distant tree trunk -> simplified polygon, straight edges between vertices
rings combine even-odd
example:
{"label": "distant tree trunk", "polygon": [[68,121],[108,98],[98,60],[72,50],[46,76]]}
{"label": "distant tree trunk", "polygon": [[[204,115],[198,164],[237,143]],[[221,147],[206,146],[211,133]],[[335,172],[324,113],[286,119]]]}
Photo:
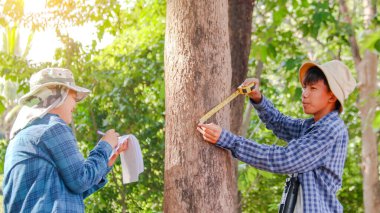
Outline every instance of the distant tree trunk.
{"label": "distant tree trunk", "polygon": [[[244,112],[243,117],[243,121],[239,131],[241,136],[243,137],[247,137],[248,129],[250,124],[251,114],[253,107],[251,104],[252,103],[247,102],[245,111]],[[261,76],[263,68],[263,62],[260,60],[258,60],[257,66],[255,70],[255,78],[259,79],[260,82],[261,80]]]}
{"label": "distant tree trunk", "polygon": [[375,96],[377,91],[377,77],[378,57],[376,54],[372,53],[367,50],[362,61],[357,67],[357,71],[360,85],[359,88],[359,101],[358,106],[361,120],[362,142],[363,140],[362,149],[362,163],[363,185],[363,197],[365,212],[372,213],[379,212],[380,208],[380,189],[378,163],[378,151],[377,136],[372,126],[373,121],[377,105]]}
{"label": "distant tree trunk", "polygon": [[[248,70],[248,62],[251,46],[252,20],[252,16],[254,4],[254,0],[228,0],[229,24],[229,38],[231,50],[232,78],[231,91],[233,91],[246,79]],[[235,100],[231,102],[231,106],[230,117],[231,121],[230,130],[236,134],[240,134],[239,129],[242,123],[245,96],[238,96]]]}
{"label": "distant tree trunk", "polygon": [[[378,151],[377,137],[372,125],[377,105],[375,96],[377,91],[377,81],[378,59],[378,55],[365,49],[364,57],[361,58],[357,42],[354,33],[350,37],[351,48],[359,81],[358,83],[359,89],[359,94],[358,107],[361,119],[362,145],[362,163],[363,185],[363,196],[365,212],[370,213],[378,212],[380,208],[380,188],[378,164]],[[370,0],[364,0],[364,26],[368,29],[370,22],[375,16],[376,12],[375,2]],[[340,7],[347,23],[351,24],[351,19],[348,15],[348,9],[344,0],[340,0]]]}
{"label": "distant tree trunk", "polygon": [[[231,93],[246,79],[248,70],[248,62],[251,46],[252,20],[252,16],[254,4],[254,0],[228,0],[228,13],[229,19],[228,23],[229,29],[229,38],[231,53],[232,78],[231,85]],[[244,103],[245,96],[240,95],[230,103],[230,131],[236,134],[240,134],[239,130],[242,124],[243,117]],[[233,164],[235,172],[235,178],[238,178],[238,161],[235,159]],[[241,197],[239,192],[238,203],[242,203],[240,201]],[[241,208],[238,204],[238,211],[241,212]]]}
{"label": "distant tree trunk", "polygon": [[[167,0],[167,23],[165,43],[165,77],[166,99],[165,154],[165,163],[164,212],[237,212],[237,191],[236,178],[234,174],[232,157],[229,152],[204,142],[201,136],[196,130],[197,122],[202,115],[229,95],[231,86],[231,63],[228,30],[228,0],[205,1],[201,0],[197,1],[185,0]],[[230,108],[226,107],[209,120],[227,129],[230,129]]]}

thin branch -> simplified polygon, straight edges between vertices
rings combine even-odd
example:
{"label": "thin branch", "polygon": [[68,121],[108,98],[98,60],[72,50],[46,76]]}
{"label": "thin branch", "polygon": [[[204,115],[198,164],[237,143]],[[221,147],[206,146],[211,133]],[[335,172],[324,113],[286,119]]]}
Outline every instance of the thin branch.
{"label": "thin branch", "polygon": [[349,40],[354,61],[356,66],[358,66],[362,59],[360,55],[359,48],[355,35],[354,27],[353,27],[351,18],[349,15],[347,6],[345,0],[339,0],[340,10],[343,16],[345,22],[350,25],[351,31],[351,35],[349,36]]}
{"label": "thin branch", "polygon": [[324,48],[328,50],[328,52],[331,56],[332,57],[335,59],[339,59],[339,55],[334,54],[334,52],[329,49],[326,44],[322,43],[321,41],[316,38],[313,37],[314,40],[320,45]]}

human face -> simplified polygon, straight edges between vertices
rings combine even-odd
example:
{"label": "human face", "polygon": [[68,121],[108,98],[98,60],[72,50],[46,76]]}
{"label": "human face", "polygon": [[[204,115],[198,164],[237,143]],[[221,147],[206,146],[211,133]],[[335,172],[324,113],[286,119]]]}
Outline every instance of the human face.
{"label": "human face", "polygon": [[63,119],[66,122],[64,123],[70,124],[72,121],[72,115],[74,110],[76,106],[76,97],[77,93],[75,91],[71,90],[70,90],[67,97],[63,103],[63,104],[58,107],[54,109],[53,113],[58,114],[62,120]]}
{"label": "human face", "polygon": [[334,110],[336,98],[332,92],[328,90],[328,87],[324,84],[323,80],[320,80],[315,83],[304,86],[303,85],[302,100],[303,109],[306,114],[310,114],[314,115],[314,120],[317,121],[321,118],[329,113]]}

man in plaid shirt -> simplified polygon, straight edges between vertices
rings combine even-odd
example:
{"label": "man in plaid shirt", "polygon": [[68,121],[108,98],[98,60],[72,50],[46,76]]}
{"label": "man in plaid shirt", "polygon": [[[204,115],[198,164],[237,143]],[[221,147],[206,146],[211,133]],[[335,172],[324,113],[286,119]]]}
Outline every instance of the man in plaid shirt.
{"label": "man in plaid shirt", "polygon": [[343,212],[343,208],[336,196],[336,192],[341,188],[343,171],[348,140],[348,134],[346,126],[339,116],[343,109],[343,102],[354,89],[356,84],[348,69],[342,62],[336,60],[320,65],[310,62],[303,64],[300,69],[300,81],[303,88],[302,99],[303,109],[306,114],[314,115],[309,119],[296,119],[283,115],[274,107],[272,103],[259,92],[259,81],[255,79],[247,79],[242,85],[247,85],[253,82],[257,85],[255,90],[249,94],[250,101],[257,111],[260,118],[275,135],[289,143],[285,147],[273,145],[265,145],[237,136],[226,130],[214,124],[200,124],[197,128],[205,140],[217,146],[231,151],[232,155],[240,160],[260,169],[281,174],[298,174],[298,179],[301,185],[298,195],[294,212],[316,212],[320,213],[335,212]]}

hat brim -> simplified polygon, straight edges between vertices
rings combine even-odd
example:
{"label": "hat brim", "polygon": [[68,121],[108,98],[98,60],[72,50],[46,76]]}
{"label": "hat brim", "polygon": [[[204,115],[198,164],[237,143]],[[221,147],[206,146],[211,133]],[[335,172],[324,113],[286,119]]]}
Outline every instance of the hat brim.
{"label": "hat brim", "polygon": [[85,88],[74,85],[74,86],[58,82],[50,82],[38,86],[38,87],[33,88],[26,94],[22,96],[19,100],[19,104],[23,105],[27,99],[31,96],[35,94],[43,88],[50,86],[54,86],[61,85],[72,90],[76,91],[77,93],[76,101],[79,102],[89,95],[88,94],[91,92],[91,91]]}
{"label": "hat brim", "polygon": [[[302,64],[299,70],[299,80],[302,86],[303,84],[303,80],[306,73],[311,67],[318,67],[324,74],[325,75],[330,88],[331,88],[331,86],[330,82],[332,82],[331,76],[325,72],[325,70],[319,65],[315,63],[311,62],[306,62]],[[334,94],[340,103],[339,113],[340,111],[340,114],[343,110],[343,106],[344,100],[340,100],[337,95]]]}

